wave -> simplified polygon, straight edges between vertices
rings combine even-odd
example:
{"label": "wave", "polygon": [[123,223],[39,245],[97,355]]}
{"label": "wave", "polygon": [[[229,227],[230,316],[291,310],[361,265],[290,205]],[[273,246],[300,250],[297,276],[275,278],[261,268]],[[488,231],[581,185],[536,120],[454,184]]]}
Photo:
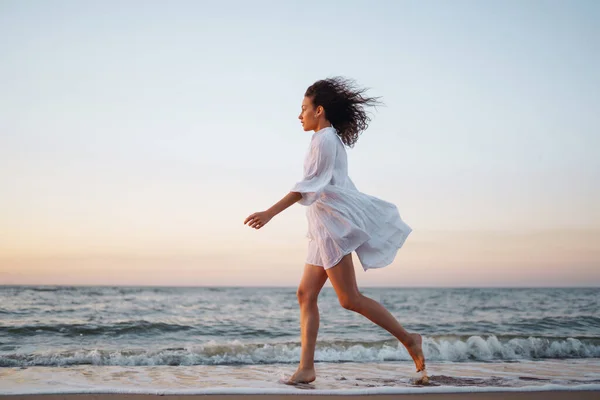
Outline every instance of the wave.
{"label": "wave", "polygon": [[[4,325],[0,321],[0,333],[5,332],[11,335],[22,337],[35,336],[47,334],[59,334],[64,337],[93,336],[118,336],[127,334],[158,335],[166,333],[182,332],[189,333],[193,331],[198,334],[219,337],[226,335],[230,337],[241,338],[261,338],[266,337],[270,339],[290,335],[289,329],[280,329],[273,327],[262,329],[245,325],[211,325],[174,323],[170,321],[153,321],[135,318],[106,323],[67,323],[45,322]],[[520,319],[513,321],[507,321],[503,329],[518,335],[536,335],[541,336],[545,333],[556,334],[564,331],[568,327],[567,333],[572,335],[581,336],[597,331],[596,327],[600,326],[600,317],[585,315]],[[420,324],[413,324],[413,329],[422,332],[436,332],[440,334],[474,334],[478,332],[495,332],[498,336],[498,323],[485,320],[476,320],[460,325],[450,322],[439,322],[435,325]],[[0,314],[13,315],[25,315],[29,313],[29,309],[6,311],[0,308]],[[77,308],[64,308],[66,309],[47,311],[55,315],[59,313],[69,314]],[[292,337],[296,334],[295,326]]]}
{"label": "wave", "polygon": [[[301,347],[297,342],[262,344],[237,342],[211,342],[196,346],[163,348],[154,351],[145,349],[124,349],[118,350],[97,348],[66,351],[53,350],[33,353],[16,353],[0,355],[0,367],[92,365],[138,366],[147,365],[217,365],[299,363]],[[472,336],[466,338],[446,336],[442,337],[424,337],[423,348],[426,359],[430,361],[496,361],[583,358],[600,358],[600,341],[592,339],[524,337],[507,338]],[[365,362],[410,361],[410,357],[403,346],[396,341],[387,340],[374,342],[340,341],[318,341],[315,357],[316,362]]]}
{"label": "wave", "polygon": [[95,335],[111,335],[134,334],[142,333],[147,334],[159,334],[167,332],[175,332],[193,330],[197,328],[193,326],[159,322],[152,322],[144,320],[127,321],[112,323],[109,325],[96,325],[88,323],[78,324],[71,324],[67,323],[59,324],[29,324],[16,326],[12,326],[1,328],[10,335],[29,336],[35,336],[41,333],[58,333],[64,336]]}

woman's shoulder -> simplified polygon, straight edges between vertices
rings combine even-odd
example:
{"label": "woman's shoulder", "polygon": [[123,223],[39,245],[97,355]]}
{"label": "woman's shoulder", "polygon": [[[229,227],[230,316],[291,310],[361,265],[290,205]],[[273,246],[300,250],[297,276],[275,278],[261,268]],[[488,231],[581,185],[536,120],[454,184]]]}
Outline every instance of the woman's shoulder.
{"label": "woman's shoulder", "polygon": [[337,136],[337,131],[332,127],[326,127],[314,133],[312,137],[312,142],[314,143],[318,143],[329,142],[336,139],[338,135]]}

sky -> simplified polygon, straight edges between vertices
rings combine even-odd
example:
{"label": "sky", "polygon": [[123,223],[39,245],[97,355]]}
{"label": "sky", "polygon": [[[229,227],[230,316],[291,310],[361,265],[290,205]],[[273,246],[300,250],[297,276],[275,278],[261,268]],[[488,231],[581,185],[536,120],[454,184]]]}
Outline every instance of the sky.
{"label": "sky", "polygon": [[297,286],[303,271],[307,245],[305,207],[296,203],[258,231],[242,225],[248,214],[270,208],[299,180],[312,132],[304,132],[297,118],[304,92],[314,81],[333,76],[350,77],[386,104],[372,111],[370,124],[353,149],[348,149],[349,173],[359,190],[398,205],[402,219],[414,229],[390,267],[364,272],[355,257],[358,286],[438,287],[507,286],[599,286],[600,277],[600,1],[170,1],[0,1],[0,284],[226,286]]}

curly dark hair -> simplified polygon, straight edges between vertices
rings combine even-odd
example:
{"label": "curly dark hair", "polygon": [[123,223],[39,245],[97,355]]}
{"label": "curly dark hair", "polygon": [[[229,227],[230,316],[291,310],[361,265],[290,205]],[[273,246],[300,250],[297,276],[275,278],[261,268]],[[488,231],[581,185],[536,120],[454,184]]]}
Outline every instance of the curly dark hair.
{"label": "curly dark hair", "polygon": [[353,147],[359,136],[368,126],[370,119],[364,109],[365,106],[376,106],[382,104],[379,100],[379,97],[367,97],[363,94],[369,89],[363,88],[358,88],[354,80],[342,77],[331,77],[314,83],[305,91],[305,97],[311,98],[314,107],[322,106],[325,112],[325,116],[337,131],[344,144],[349,147]]}

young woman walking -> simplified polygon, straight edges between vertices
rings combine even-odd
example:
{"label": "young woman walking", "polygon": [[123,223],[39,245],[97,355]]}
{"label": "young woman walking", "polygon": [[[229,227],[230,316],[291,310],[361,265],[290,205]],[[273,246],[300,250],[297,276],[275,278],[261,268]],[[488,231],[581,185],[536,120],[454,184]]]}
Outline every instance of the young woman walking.
{"label": "young woman walking", "polygon": [[348,175],[347,156],[345,146],[352,147],[362,132],[367,128],[369,120],[364,107],[378,105],[377,98],[364,96],[365,89],[357,88],[351,80],[338,77],[317,81],[306,90],[302,103],[299,118],[305,131],[314,131],[304,165],[304,178],[294,186],[288,194],[266,211],[253,213],[245,219],[244,224],[256,229],[262,228],[275,216],[297,202],[307,207],[308,233],[309,240],[307,257],[303,275],[297,293],[300,309],[301,341],[301,356],[299,368],[286,382],[292,384],[313,382],[316,378],[314,355],[319,324],[318,296],[325,282],[329,279],[343,308],[359,313],[388,331],[404,345],[414,361],[418,372],[425,373],[425,361],[422,350],[422,339],[419,334],[406,331],[390,312],[377,302],[361,294],[357,286],[351,252],[356,253],[364,270],[384,267],[390,264],[412,230],[401,218],[395,205],[358,191]]}

